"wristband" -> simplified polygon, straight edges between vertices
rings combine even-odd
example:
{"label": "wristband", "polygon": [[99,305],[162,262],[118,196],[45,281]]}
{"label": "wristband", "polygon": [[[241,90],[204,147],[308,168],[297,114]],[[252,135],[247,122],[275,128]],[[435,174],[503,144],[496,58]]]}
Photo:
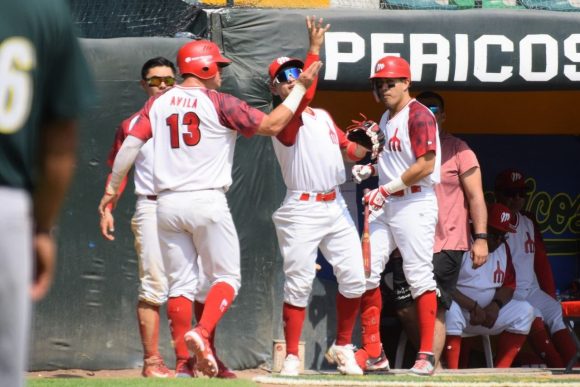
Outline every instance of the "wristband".
{"label": "wristband", "polygon": [[401,177],[399,177],[384,185],[385,190],[390,194],[392,194],[395,192],[401,191],[409,187],[403,182],[403,181]]}
{"label": "wristband", "polygon": [[298,108],[302,99],[306,92],[306,88],[301,83],[297,82],[290,93],[282,103],[285,106],[294,114]]}
{"label": "wristband", "polygon": [[487,240],[488,238],[488,234],[486,233],[475,233],[477,234],[473,234],[473,239],[483,239]]}
{"label": "wristband", "polygon": [[491,301],[497,304],[499,309],[500,309],[504,306],[504,302],[496,298],[495,298]]}
{"label": "wristband", "polygon": [[350,160],[357,161],[361,160],[363,158],[356,155],[356,150],[358,146],[357,143],[351,142],[350,141],[346,148],[346,152],[347,156]]}

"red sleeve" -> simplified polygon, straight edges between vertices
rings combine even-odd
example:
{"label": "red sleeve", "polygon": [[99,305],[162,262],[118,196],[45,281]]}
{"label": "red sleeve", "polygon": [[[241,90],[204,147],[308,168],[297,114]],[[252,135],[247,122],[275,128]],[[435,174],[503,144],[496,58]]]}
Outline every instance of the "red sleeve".
{"label": "red sleeve", "polygon": [[516,286],[516,275],[514,267],[512,261],[511,253],[508,245],[504,241],[503,245],[505,246],[506,252],[507,261],[506,268],[506,273],[504,281],[502,287],[505,287],[510,288],[515,290]]}
{"label": "red sleeve", "polygon": [[131,135],[136,137],[142,140],[142,141],[146,141],[152,137],[152,129],[149,114],[152,105],[156,98],[157,97],[151,97],[145,104],[139,112],[139,116],[130,131],[126,135]]}
{"label": "red sleeve", "polygon": [[416,158],[418,158],[424,155],[430,151],[436,151],[437,143],[437,130],[435,117],[433,115],[425,106],[416,101],[415,101],[410,104],[409,121],[409,134],[412,148]]}
{"label": "red sleeve", "polygon": [[245,102],[231,95],[207,89],[206,90],[207,95],[213,103],[218,115],[220,123],[224,126],[240,133],[245,137],[252,137],[256,132],[266,114],[257,109],[252,107]]}
{"label": "red sleeve", "polygon": [[[282,131],[277,136],[277,138],[283,145],[290,146],[294,145],[298,131],[303,124],[301,116],[304,110],[314,98],[317,85],[318,76],[316,77],[311,85],[302,99],[300,104],[292,119]],[[308,68],[311,64],[319,59],[319,55],[308,53],[305,62],[304,69]]]}
{"label": "red sleeve", "polygon": [[545,246],[542,235],[537,224],[533,218],[527,214],[524,214],[533,220],[534,228],[534,243],[535,247],[534,264],[534,269],[540,288],[546,293],[555,299],[556,297],[556,288],[550,263],[547,255]]}

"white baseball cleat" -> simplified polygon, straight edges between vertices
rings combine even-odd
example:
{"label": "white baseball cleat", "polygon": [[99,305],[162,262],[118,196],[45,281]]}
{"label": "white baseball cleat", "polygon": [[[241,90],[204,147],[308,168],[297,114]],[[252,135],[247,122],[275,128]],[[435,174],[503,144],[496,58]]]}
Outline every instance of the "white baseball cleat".
{"label": "white baseball cleat", "polygon": [[330,364],[337,364],[337,369],[341,374],[346,375],[363,375],[363,370],[359,366],[356,361],[354,353],[354,347],[351,343],[343,346],[333,344],[328,350],[325,356],[327,360]]}
{"label": "white baseball cleat", "polygon": [[287,376],[297,376],[299,375],[300,365],[300,359],[296,356],[292,354],[288,354],[285,359],[283,363],[282,368],[280,372],[280,375]]}

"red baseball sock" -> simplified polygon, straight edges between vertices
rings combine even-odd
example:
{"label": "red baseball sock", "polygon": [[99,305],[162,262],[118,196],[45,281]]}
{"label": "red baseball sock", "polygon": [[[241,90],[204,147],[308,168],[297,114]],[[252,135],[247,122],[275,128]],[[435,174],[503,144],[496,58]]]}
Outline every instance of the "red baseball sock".
{"label": "red baseball sock", "polygon": [[576,347],[570,334],[565,328],[556,332],[552,336],[552,340],[563,361],[565,365],[569,362],[576,353]]}
{"label": "red baseball sock", "polygon": [[360,309],[361,298],[359,297],[349,299],[338,293],[336,298],[337,316],[337,332],[336,345],[346,345],[352,343],[352,334],[356,319]]}
{"label": "red baseball sock", "polygon": [[376,357],[380,356],[382,348],[380,333],[380,320],[382,304],[382,298],[380,288],[371,289],[366,291],[361,298],[361,316],[362,342],[363,348],[369,357]]}
{"label": "red baseball sock", "polygon": [[435,291],[428,291],[415,298],[420,337],[420,347],[419,352],[429,353],[433,353],[433,341],[435,324],[437,309],[437,300]]}
{"label": "red baseball sock", "polygon": [[467,338],[462,338],[460,355],[459,368],[464,369],[469,368],[469,362],[472,349],[475,344],[475,340],[478,337],[465,337]]}
{"label": "red baseball sock", "polygon": [[533,322],[528,337],[530,342],[535,352],[545,361],[547,366],[551,368],[561,368],[565,367],[564,363],[560,355],[551,341],[543,321],[541,318],[537,317]]}
{"label": "red baseball sock", "polygon": [[[205,306],[205,304],[197,301],[194,301],[194,314],[197,322],[198,321],[199,322],[203,313]],[[214,342],[215,334],[215,329],[210,335],[209,339],[211,347],[211,348],[214,354],[214,356],[217,356]]]}
{"label": "red baseball sock", "polygon": [[500,334],[498,339],[497,356],[495,364],[495,368],[507,368],[511,367],[512,362],[519,352],[526,339],[526,335],[512,333],[505,331]]}
{"label": "red baseball sock", "polygon": [[286,344],[286,355],[290,354],[298,356],[299,341],[305,316],[305,307],[299,307],[284,303],[283,306],[283,312],[284,332]]}
{"label": "red baseball sock", "polygon": [[197,323],[205,329],[206,329],[210,336],[212,337],[217,324],[229,308],[235,296],[235,291],[232,286],[225,282],[217,282],[211,287],[207,296],[204,309],[201,318]]}
{"label": "red baseball sock", "polygon": [[144,352],[144,358],[149,358],[153,356],[159,356],[158,346],[159,330],[159,306],[152,305],[139,300],[137,308],[137,317],[139,325],[139,329]]}
{"label": "red baseball sock", "polygon": [[167,305],[167,312],[171,334],[173,341],[176,357],[179,359],[187,359],[189,355],[188,349],[185,343],[184,337],[185,333],[191,329],[193,311],[192,310],[192,301],[182,296],[169,298]]}
{"label": "red baseball sock", "polygon": [[459,360],[461,348],[461,336],[447,335],[445,345],[445,356],[447,364],[447,369],[459,369]]}

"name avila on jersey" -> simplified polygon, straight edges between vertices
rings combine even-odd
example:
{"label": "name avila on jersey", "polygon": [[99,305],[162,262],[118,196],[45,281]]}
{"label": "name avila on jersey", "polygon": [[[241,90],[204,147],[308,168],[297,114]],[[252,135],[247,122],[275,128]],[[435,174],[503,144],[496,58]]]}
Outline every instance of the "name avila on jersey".
{"label": "name avila on jersey", "polygon": [[[426,81],[423,77],[423,70],[425,66],[435,67],[435,82],[465,82],[474,77],[482,83],[503,83],[519,75],[525,82],[545,82],[562,75],[569,81],[580,82],[580,33],[569,34],[562,42],[548,33],[524,35],[519,41],[502,34],[449,33],[450,38],[438,33],[370,33],[370,37],[366,39],[357,32],[326,32],[325,37],[324,81],[332,81],[349,79],[360,73],[353,70],[352,64],[358,67],[367,66],[369,75],[375,71],[374,66],[379,59],[386,55],[403,56],[410,61],[412,80],[417,82]],[[367,57],[367,45],[370,45],[370,58]],[[514,81],[522,82],[520,78]]]}
{"label": "name avila on jersey", "polygon": [[170,102],[170,106],[176,106],[186,108],[196,108],[197,106],[197,98],[189,98],[178,96],[173,96]]}

